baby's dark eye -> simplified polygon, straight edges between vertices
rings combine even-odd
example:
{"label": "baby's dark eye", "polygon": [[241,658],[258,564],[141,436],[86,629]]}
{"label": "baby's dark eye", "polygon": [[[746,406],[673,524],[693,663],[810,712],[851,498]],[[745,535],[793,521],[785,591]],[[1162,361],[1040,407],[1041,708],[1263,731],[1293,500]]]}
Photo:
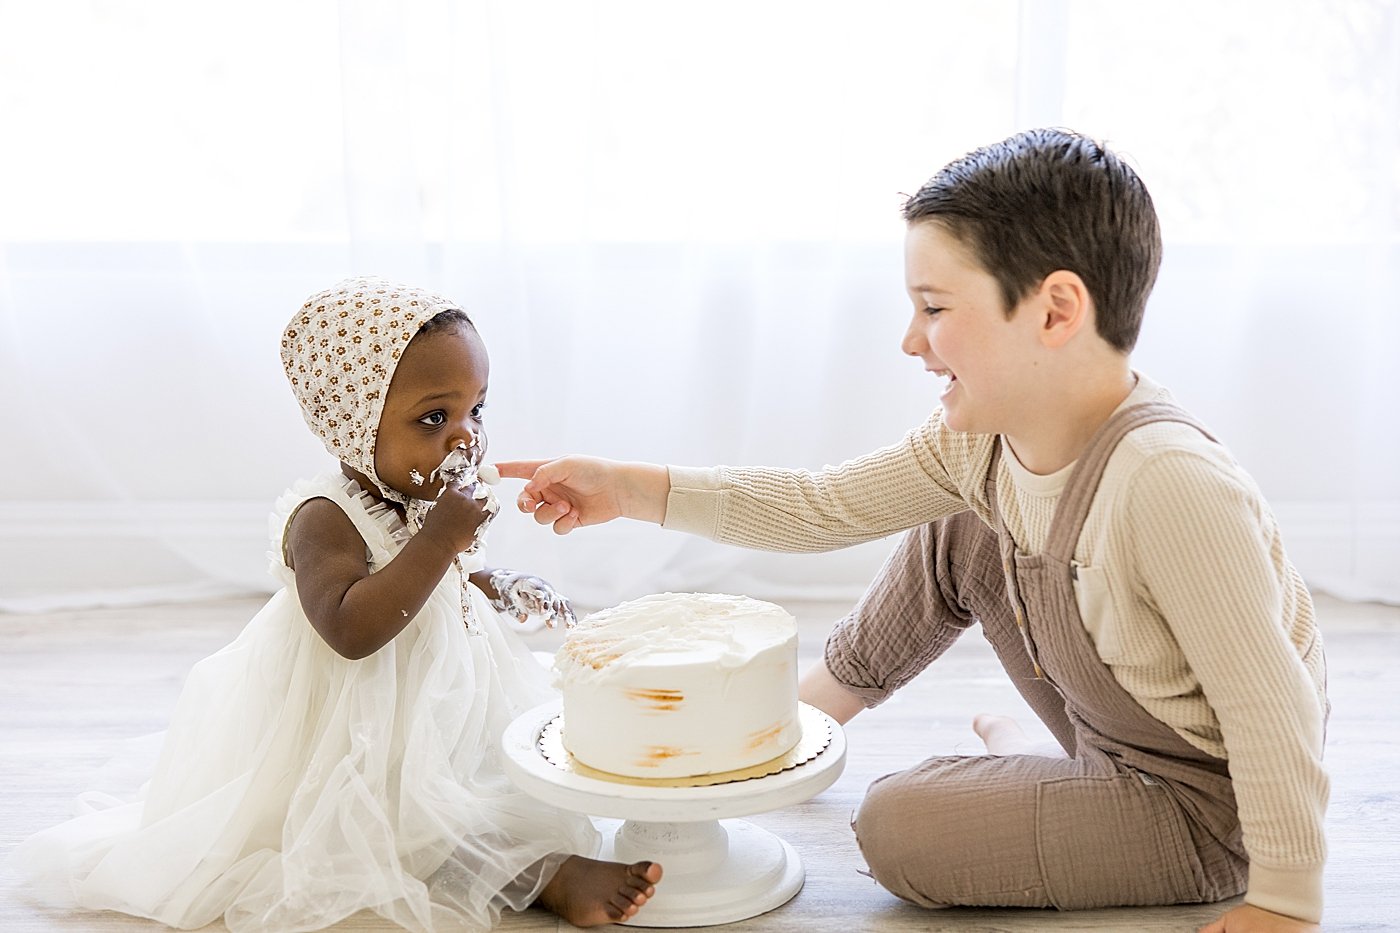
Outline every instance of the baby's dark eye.
{"label": "baby's dark eye", "polygon": [[419,423],[432,427],[440,426],[445,423],[446,415],[441,411],[436,411],[426,415],[419,419]]}
{"label": "baby's dark eye", "polygon": [[483,401],[474,407],[471,413],[473,418],[478,419],[482,418],[483,411],[487,404]]}

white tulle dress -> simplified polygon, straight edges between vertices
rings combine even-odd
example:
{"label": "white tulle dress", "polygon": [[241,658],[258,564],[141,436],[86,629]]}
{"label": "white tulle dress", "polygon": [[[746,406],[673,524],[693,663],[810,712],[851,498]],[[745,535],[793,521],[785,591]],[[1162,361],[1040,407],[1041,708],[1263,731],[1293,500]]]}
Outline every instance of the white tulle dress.
{"label": "white tulle dress", "polygon": [[284,527],[301,502],[320,496],[339,504],[363,536],[374,570],[389,562],[408,538],[398,514],[363,495],[355,484],[337,475],[300,482],[279,501],[273,513],[273,568],[284,584],[232,643],[192,668],[147,783],[133,801],[85,794],[77,818],[33,836],[14,850],[9,866],[39,899],[53,904],[119,911],[193,929],[223,917],[231,930],[314,930],[367,908],[410,930],[487,929],[499,919],[501,909],[528,907],[567,854],[595,855],[599,838],[587,818],[545,806],[514,788],[502,773],[498,738],[515,715],[549,698],[548,674],[473,587],[474,607],[483,632],[473,636],[463,627],[459,576],[451,570],[416,618],[390,643],[363,661],[345,660],[324,643],[301,611],[292,574],[281,559]]}

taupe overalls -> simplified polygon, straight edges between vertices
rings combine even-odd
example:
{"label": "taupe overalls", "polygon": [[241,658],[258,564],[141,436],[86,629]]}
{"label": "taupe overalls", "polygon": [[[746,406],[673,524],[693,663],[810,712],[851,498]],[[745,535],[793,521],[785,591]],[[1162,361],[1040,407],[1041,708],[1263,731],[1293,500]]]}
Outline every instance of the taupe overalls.
{"label": "taupe overalls", "polygon": [[1149,402],[1120,411],[1100,428],[1079,460],[1060,498],[1043,553],[1021,555],[1002,524],[995,486],[1000,444],[988,472],[987,493],[998,526],[993,531],[970,511],[909,532],[851,618],[860,618],[859,634],[834,631],[827,648],[829,664],[835,649],[901,684],[907,681],[977,620],[1014,684],[1070,755],[1064,759],[1027,755],[934,758],[873,783],[853,825],[875,880],[896,895],[921,905],[1053,906],[1064,909],[1213,901],[1236,895],[1246,888],[1247,865],[1227,763],[1195,748],[1146,711],[1120,686],[1100,658],[1081,621],[1074,590],[1074,548],[1108,459],[1124,434],[1148,422],[1170,420],[1200,426],[1176,406]]}

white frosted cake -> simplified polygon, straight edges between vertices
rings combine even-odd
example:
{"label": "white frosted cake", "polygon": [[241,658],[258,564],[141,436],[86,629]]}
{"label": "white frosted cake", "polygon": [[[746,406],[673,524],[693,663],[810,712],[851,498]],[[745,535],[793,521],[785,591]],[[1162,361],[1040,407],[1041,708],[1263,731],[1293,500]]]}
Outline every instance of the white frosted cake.
{"label": "white frosted cake", "polygon": [[578,761],[594,769],[628,777],[665,778],[697,776],[746,768],[788,753],[801,737],[797,700],[795,619],[778,605],[739,596],[665,593],[633,600],[586,617],[567,636],[553,664],[563,697],[563,745]]}

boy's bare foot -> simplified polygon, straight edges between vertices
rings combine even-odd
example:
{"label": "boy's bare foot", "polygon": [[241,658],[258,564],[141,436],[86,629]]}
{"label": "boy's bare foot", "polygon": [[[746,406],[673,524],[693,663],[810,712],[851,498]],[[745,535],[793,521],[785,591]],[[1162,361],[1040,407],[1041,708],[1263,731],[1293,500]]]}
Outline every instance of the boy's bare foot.
{"label": "boy's bare foot", "polygon": [[989,754],[1000,756],[1021,755],[1035,755],[1060,758],[1067,756],[1064,750],[1056,742],[1036,742],[1030,739],[1015,720],[1010,717],[983,713],[975,716],[972,723],[974,731],[984,743]]}
{"label": "boy's bare foot", "polygon": [[648,899],[655,894],[655,886],[661,879],[662,867],[654,862],[644,861],[627,864],[597,860],[580,856],[570,856],[560,867],[541,893],[537,902],[576,927],[589,927],[618,922],[635,916]]}
{"label": "boy's bare foot", "polygon": [[975,716],[972,725],[975,733],[981,738],[990,754],[1003,756],[1029,753],[1032,743],[1015,720],[1009,717],[982,713]]}

